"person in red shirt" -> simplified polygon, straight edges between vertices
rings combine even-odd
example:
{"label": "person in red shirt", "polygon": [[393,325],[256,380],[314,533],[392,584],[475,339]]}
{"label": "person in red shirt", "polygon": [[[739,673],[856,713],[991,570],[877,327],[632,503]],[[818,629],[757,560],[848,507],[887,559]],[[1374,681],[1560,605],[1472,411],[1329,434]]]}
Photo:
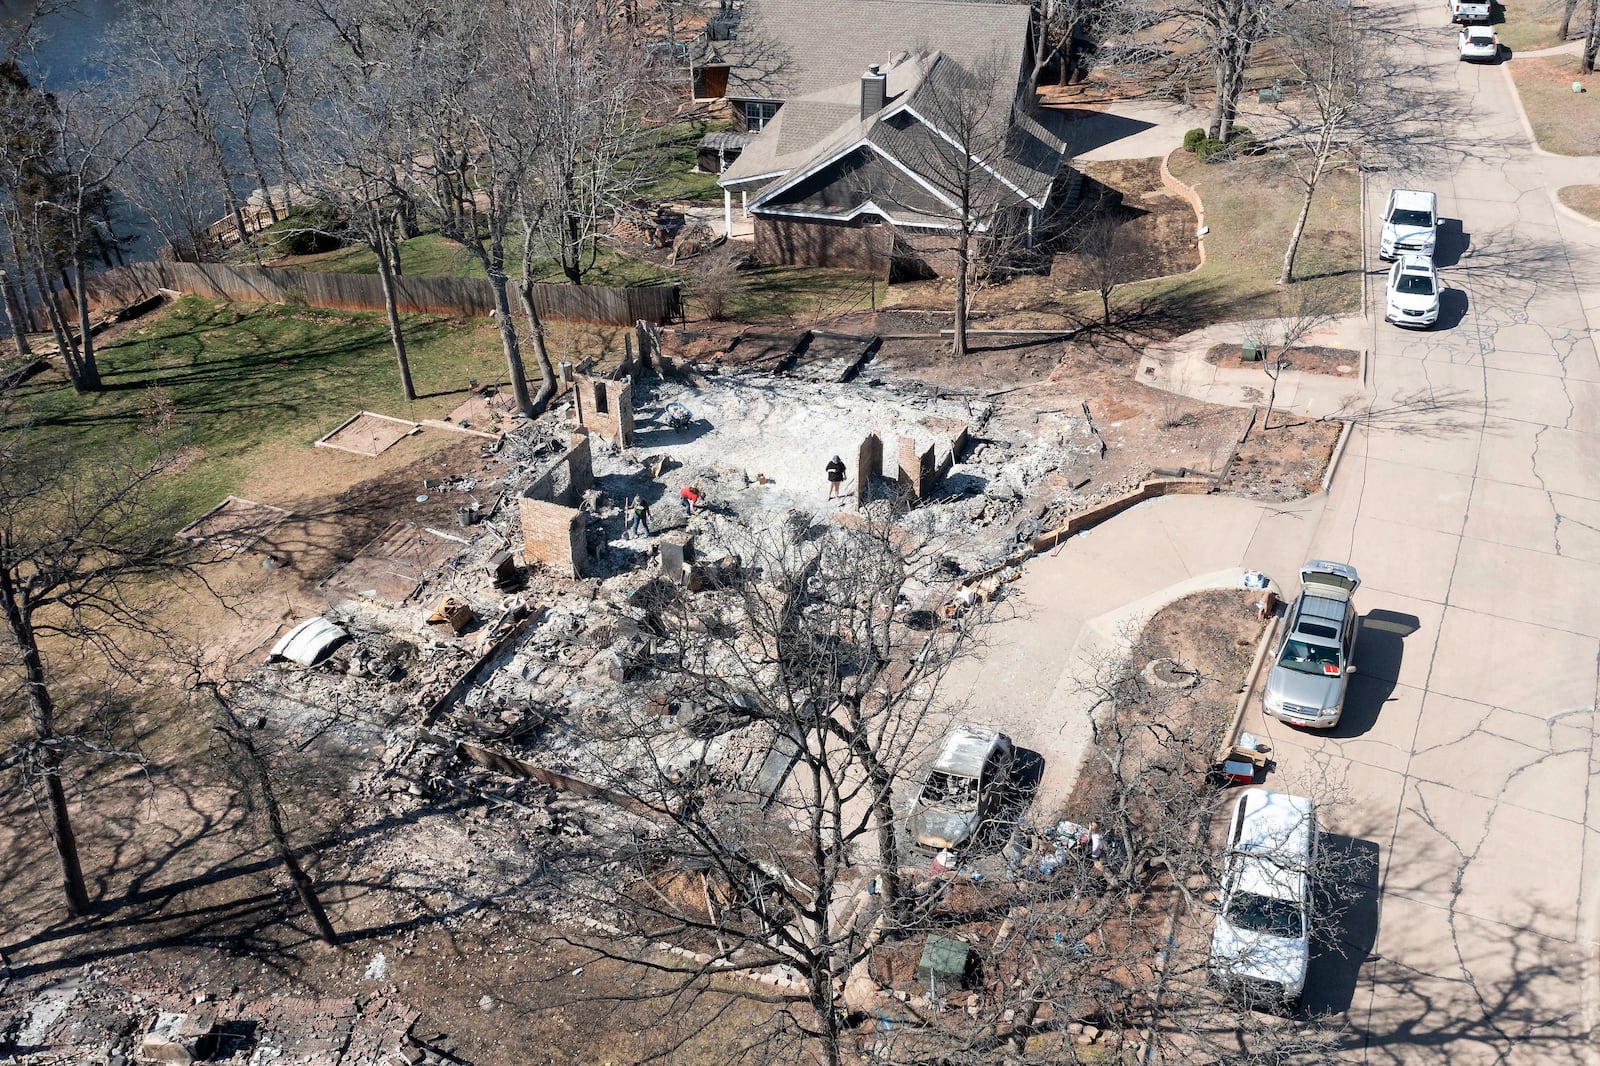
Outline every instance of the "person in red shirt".
{"label": "person in red shirt", "polygon": [[697,485],[690,485],[683,488],[680,493],[680,502],[686,515],[694,515],[701,504],[703,497]]}

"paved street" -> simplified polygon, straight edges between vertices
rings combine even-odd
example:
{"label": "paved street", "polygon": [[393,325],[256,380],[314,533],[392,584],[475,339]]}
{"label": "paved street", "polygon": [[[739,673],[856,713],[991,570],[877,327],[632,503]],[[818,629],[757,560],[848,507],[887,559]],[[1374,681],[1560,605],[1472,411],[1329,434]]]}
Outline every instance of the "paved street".
{"label": "paved street", "polygon": [[[1179,498],[1144,504],[1028,566],[1023,619],[993,642],[984,676],[1027,678],[1036,691],[987,702],[981,682],[970,687],[974,716],[995,718],[1046,705],[1045,726],[1069,718],[1070,649],[1096,616],[1223,567],[1258,567],[1293,589],[1294,569],[1307,556],[1351,561],[1361,570],[1363,627],[1345,720],[1328,736],[1264,721],[1254,703],[1243,726],[1272,742],[1276,762],[1270,786],[1331,789],[1345,800],[1325,813],[1326,847],[1375,859],[1373,880],[1358,888],[1341,953],[1325,949],[1314,960],[1306,1005],[1340,1015],[1349,1027],[1347,1061],[1373,1063],[1590,1063],[1600,1060],[1587,1036],[1597,1020],[1596,925],[1600,915],[1600,811],[1591,795],[1600,776],[1595,734],[1600,641],[1600,368],[1594,341],[1600,318],[1600,229],[1552,203],[1561,185],[1600,181],[1600,159],[1555,158],[1533,148],[1505,67],[1458,64],[1443,10],[1431,1],[1411,8],[1415,50],[1448,102],[1471,151],[1439,159],[1426,173],[1373,175],[1368,192],[1369,320],[1337,327],[1370,352],[1367,409],[1329,493],[1289,513],[1216,498]],[[1378,206],[1390,186],[1436,189],[1444,218],[1437,259],[1447,291],[1438,330],[1410,334],[1381,322],[1384,264],[1376,259]],[[1141,113],[1129,131],[1183,122]],[[1229,401],[1222,381],[1202,386]]]}
{"label": "paved street", "polygon": [[[1296,732],[1253,716],[1245,726],[1271,735],[1285,779],[1314,774],[1347,783],[1352,802],[1327,824],[1349,846],[1375,850],[1380,865],[1350,935],[1351,962],[1326,953],[1315,963],[1308,1004],[1345,1013],[1359,1062],[1550,1063],[1594,1061],[1596,903],[1600,877],[1600,814],[1590,793],[1596,779],[1595,712],[1600,633],[1600,379],[1593,328],[1600,319],[1600,229],[1556,210],[1551,197],[1558,186],[1600,178],[1600,162],[1547,157],[1530,147],[1505,68],[1457,64],[1440,9],[1428,2],[1413,12],[1439,84],[1449,90],[1481,154],[1439,161],[1427,174],[1373,176],[1368,201],[1376,205],[1392,185],[1435,189],[1445,219],[1437,258],[1447,292],[1439,330],[1411,335],[1381,322],[1382,278],[1371,279],[1373,414],[1353,437],[1312,541],[1312,555],[1354,562],[1365,580],[1358,599],[1365,621],[1345,719],[1331,737]],[[1368,250],[1377,244],[1376,206],[1369,210]]]}

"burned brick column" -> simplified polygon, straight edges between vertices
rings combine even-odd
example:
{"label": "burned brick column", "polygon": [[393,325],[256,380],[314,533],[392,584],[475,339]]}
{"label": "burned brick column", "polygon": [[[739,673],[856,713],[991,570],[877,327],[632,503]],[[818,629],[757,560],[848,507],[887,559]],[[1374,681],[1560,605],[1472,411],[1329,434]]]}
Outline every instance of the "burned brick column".
{"label": "burned brick column", "polygon": [[899,440],[898,473],[900,485],[908,490],[915,499],[922,499],[930,491],[935,480],[935,451],[932,445],[919,450],[917,442],[910,437],[902,436]]}
{"label": "burned brick column", "polygon": [[543,563],[570,577],[582,577],[587,552],[585,540],[586,517],[583,511],[553,503],[523,497],[518,501],[522,528],[525,559],[530,564]]}
{"label": "burned brick column", "polygon": [[630,448],[633,443],[633,417],[631,393],[631,381],[611,381],[580,374],[574,374],[574,387],[577,419],[580,425],[612,441],[619,448]]}
{"label": "burned brick column", "polygon": [[857,506],[862,507],[871,500],[871,491],[874,478],[881,475],[883,450],[881,439],[874,433],[868,435],[859,446],[857,460],[857,480],[855,494]]}

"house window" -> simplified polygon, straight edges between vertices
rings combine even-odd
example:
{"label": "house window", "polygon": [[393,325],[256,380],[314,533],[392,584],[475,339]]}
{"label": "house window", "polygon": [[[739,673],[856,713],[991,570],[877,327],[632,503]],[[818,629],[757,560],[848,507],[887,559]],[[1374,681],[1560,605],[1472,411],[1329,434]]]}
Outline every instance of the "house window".
{"label": "house window", "polygon": [[746,127],[749,132],[760,132],[777,112],[779,105],[775,103],[752,101],[745,101],[744,106],[744,111]]}

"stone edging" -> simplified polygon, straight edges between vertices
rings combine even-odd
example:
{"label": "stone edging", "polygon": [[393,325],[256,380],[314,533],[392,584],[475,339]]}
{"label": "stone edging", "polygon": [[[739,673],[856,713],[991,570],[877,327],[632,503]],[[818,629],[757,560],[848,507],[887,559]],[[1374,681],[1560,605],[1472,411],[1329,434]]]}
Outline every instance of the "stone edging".
{"label": "stone edging", "polygon": [[1345,420],[1338,440],[1332,453],[1327,467],[1322,478],[1321,490],[1324,494],[1329,491],[1334,476],[1352,433],[1355,424],[1353,420]]}
{"label": "stone edging", "polygon": [[1206,227],[1203,202],[1197,190],[1178,179],[1171,173],[1167,161],[1174,152],[1185,150],[1179,147],[1160,158],[1160,176],[1164,187],[1186,201],[1194,211],[1197,219],[1195,229],[1200,262],[1196,271],[1206,264],[1205,239],[1198,232]]}
{"label": "stone edging", "polygon": [[[1237,701],[1229,727],[1222,742],[1221,748],[1224,752],[1231,746],[1236,738],[1266,656],[1279,628],[1281,616],[1275,614],[1271,623],[1266,626],[1260,639],[1250,667],[1244,679],[1243,689]],[[1276,592],[1275,588],[1269,584],[1268,590]]]}

